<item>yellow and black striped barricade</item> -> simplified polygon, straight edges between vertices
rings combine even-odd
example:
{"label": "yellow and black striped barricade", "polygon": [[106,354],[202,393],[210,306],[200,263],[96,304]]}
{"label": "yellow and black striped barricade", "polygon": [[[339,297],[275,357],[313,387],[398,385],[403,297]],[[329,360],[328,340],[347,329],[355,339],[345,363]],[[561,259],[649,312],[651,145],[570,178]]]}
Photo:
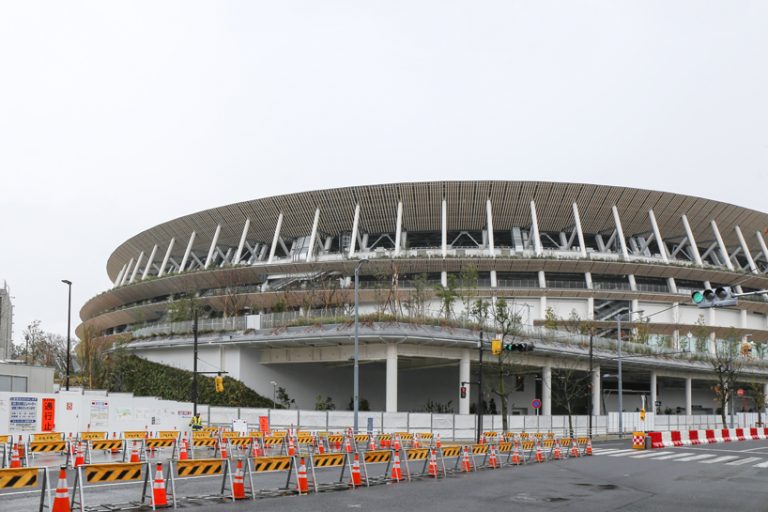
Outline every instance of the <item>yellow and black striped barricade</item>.
{"label": "yellow and black striped barricade", "polygon": [[487,431],[483,433],[483,434],[486,440],[486,442],[495,444],[497,441],[499,436],[498,432],[494,431]]}
{"label": "yellow and black striped barricade", "polygon": [[339,451],[343,449],[344,435],[340,434],[331,434],[327,436],[328,449],[332,451]]}
{"label": "yellow and black striped barricade", "polygon": [[521,459],[523,463],[530,462],[532,461],[535,455],[536,441],[532,438],[524,438],[521,442]]}
{"label": "yellow and black striped barricade", "polygon": [[268,451],[273,453],[282,454],[287,454],[287,450],[286,439],[284,436],[272,436],[263,437],[262,442],[265,453]]}
{"label": "yellow and black striped barricade", "polygon": [[[296,457],[284,455],[278,456],[270,456],[247,458],[247,466],[249,473],[270,473],[286,471],[287,473],[285,486],[274,489],[260,489],[259,491],[254,491],[254,498],[257,492],[261,496],[278,496],[290,494],[294,494],[295,491],[291,488],[292,476],[296,475],[297,461]],[[298,490],[297,482],[294,478],[294,485]],[[252,490],[253,488],[253,482],[251,481]]]}
{"label": "yellow and black striped barricade", "polygon": [[[430,453],[430,448],[411,448],[403,450],[404,454],[404,463],[406,472],[406,476],[409,481],[416,477],[421,477],[426,475]],[[421,466],[421,470],[419,471],[411,467],[413,462],[413,466]]]}
{"label": "yellow and black striped barricade", "polygon": [[[247,455],[250,448],[251,448],[252,438],[248,437],[229,437],[225,439],[228,444],[228,454],[234,454],[235,449],[239,449],[246,452]],[[226,441],[223,438],[222,442]]]}
{"label": "yellow and black striped barricade", "polygon": [[458,445],[452,445],[450,446],[444,446],[438,449],[438,455],[441,462],[444,468],[446,468],[445,459],[457,459],[452,470],[454,472],[455,472],[461,458],[462,453],[462,447]]}
{"label": "yellow and black striped barricade", "polygon": [[145,443],[147,440],[147,438],[127,438],[123,440],[124,442],[124,446],[122,462],[126,462],[129,461],[133,451],[138,452],[140,461],[146,461],[146,450]]}
{"label": "yellow and black striped barricade", "polygon": [[254,438],[260,438],[264,437],[263,432],[259,431],[249,431],[248,436]]}
{"label": "yellow and black striped barricade", "polygon": [[214,457],[218,454],[220,445],[218,438],[210,436],[208,437],[200,436],[202,437],[193,437],[189,448],[205,448],[212,449]]}
{"label": "yellow and black striped barricade", "polygon": [[114,482],[140,482],[142,478],[146,479],[150,472],[148,463],[144,462],[132,463],[123,463],[108,463],[88,464],[78,467],[75,471],[75,481],[72,490],[72,497],[71,510],[76,511],[85,512],[86,507],[85,502],[85,487]]}
{"label": "yellow and black striped barricade", "polygon": [[306,449],[312,446],[314,442],[314,438],[312,434],[305,432],[297,434],[296,440],[297,444],[297,449],[303,445]]}
{"label": "yellow and black striped barricade", "polygon": [[230,431],[225,431],[221,432],[220,437],[222,440],[240,436],[240,432]]}
{"label": "yellow and black striped barricade", "polygon": [[92,463],[92,451],[110,451],[117,450],[123,452],[123,459],[125,456],[124,452],[125,448],[125,442],[121,439],[102,439],[98,440],[92,440],[86,441],[86,463]]}
{"label": "yellow and black striped barricade", "polygon": [[[380,449],[378,450],[366,451],[361,454],[361,465],[365,481],[367,486],[379,483],[386,483],[391,480],[389,471],[393,460],[394,452],[388,449]],[[377,476],[372,476],[368,469],[368,465],[372,465],[375,464],[386,464],[383,473]]]}
{"label": "yellow and black striped barricade", "polygon": [[[25,467],[21,468],[6,468],[0,469],[0,501],[4,496],[19,492],[29,493],[29,488],[35,487],[39,487],[41,492],[40,499],[39,512],[43,512],[44,508],[50,509],[52,506],[49,484],[48,471],[46,467]],[[13,491],[16,489],[24,489],[24,491]]]}
{"label": "yellow and black striped barricade", "polygon": [[62,432],[47,432],[43,433],[32,433],[29,437],[29,441],[34,442],[41,441],[39,442],[48,441],[62,441],[66,440],[65,434]]}
{"label": "yellow and black striped barricade", "polygon": [[545,460],[550,460],[554,458],[554,454],[555,438],[545,438],[541,442],[543,454]]}
{"label": "yellow and black striped barricade", "polygon": [[149,437],[148,432],[146,431],[123,431],[123,439],[128,440],[134,440],[145,439]]}
{"label": "yellow and black striped barricade", "polygon": [[[312,476],[312,484],[316,492],[320,492],[321,489],[344,489],[348,488],[350,484],[344,481],[344,475],[347,468],[351,472],[351,455],[343,452],[341,453],[311,454],[308,458],[310,465],[310,469]],[[318,481],[317,473],[316,469],[324,469],[327,468],[340,468],[339,477],[338,481],[322,483]]]}
{"label": "yellow and black striped barricade", "polygon": [[147,452],[154,450],[161,449],[171,449],[171,458],[176,458],[177,450],[177,442],[175,438],[148,438],[144,440],[144,447]]}
{"label": "yellow and black striped barricade", "polygon": [[107,432],[80,432],[78,436],[78,440],[82,441],[99,440],[107,439],[108,435]]}
{"label": "yellow and black striped barricade", "polygon": [[29,458],[41,453],[65,453],[69,454],[68,445],[68,441],[62,440],[58,440],[56,441],[29,441],[25,450],[24,457],[25,465],[29,466]]}
{"label": "yellow and black striped barricade", "polygon": [[388,448],[391,446],[392,436],[391,434],[379,434],[377,437],[377,445],[381,448]]}
{"label": "yellow and black striped barricade", "polygon": [[192,439],[201,438],[216,437],[216,434],[206,430],[203,430],[199,431],[192,431],[191,435]]}
{"label": "yellow and black striped barricade", "polygon": [[573,438],[569,437],[562,437],[560,440],[563,453],[565,459],[571,457],[571,453]]}
{"label": "yellow and black striped barricade", "polygon": [[[500,466],[508,465],[511,461],[511,456],[513,449],[513,442],[507,441],[500,441],[497,446],[497,459]],[[501,458],[506,455],[506,459],[504,460]]]}
{"label": "yellow and black striped barricade", "polygon": [[417,434],[420,441],[426,444],[426,446],[433,446],[434,435],[430,432],[419,432]]}
{"label": "yellow and black striped barricade", "polygon": [[[489,444],[474,444],[469,446],[469,452],[473,468],[481,468],[486,466],[489,448]],[[481,461],[478,465],[478,457]]]}
{"label": "yellow and black striped barricade", "polygon": [[[171,493],[175,505],[177,501],[176,478],[190,478],[216,476],[221,475],[222,479],[219,494],[212,494],[189,496],[178,496],[178,500],[185,499],[189,499],[193,500],[197,499],[218,498],[235,501],[234,494],[231,490],[232,488],[232,476],[230,459],[208,458],[210,459],[203,459],[171,460],[167,474],[166,480],[170,482]],[[225,492],[229,489],[229,493]]]}
{"label": "yellow and black striped barricade", "polygon": [[178,440],[179,438],[180,432],[175,430],[168,430],[166,431],[159,431],[157,432],[155,437],[157,438],[164,439],[174,439]]}
{"label": "yellow and black striped barricade", "polygon": [[360,452],[361,444],[363,449],[367,449],[370,437],[368,434],[356,434],[353,436],[354,444],[354,451]]}
{"label": "yellow and black striped barricade", "polygon": [[582,456],[585,456],[586,454],[587,445],[589,441],[589,437],[587,436],[581,436],[577,437],[577,444],[579,448],[580,452]]}

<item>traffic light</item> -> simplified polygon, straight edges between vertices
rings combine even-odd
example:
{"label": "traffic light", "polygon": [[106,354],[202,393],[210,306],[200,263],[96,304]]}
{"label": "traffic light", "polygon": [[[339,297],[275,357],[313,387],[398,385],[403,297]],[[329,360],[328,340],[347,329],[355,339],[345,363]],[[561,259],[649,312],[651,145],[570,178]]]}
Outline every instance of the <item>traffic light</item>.
{"label": "traffic light", "polygon": [[739,302],[737,297],[729,286],[723,286],[712,289],[705,289],[701,291],[695,291],[691,294],[692,302],[700,308],[725,307],[734,306]]}
{"label": "traffic light", "polygon": [[501,354],[502,352],[502,341],[500,338],[496,338],[491,341],[492,354],[497,356]]}
{"label": "traffic light", "polygon": [[467,390],[466,386],[461,386],[460,389],[460,396],[463,400],[464,399],[467,397]]}
{"label": "traffic light", "polygon": [[527,342],[515,342],[509,343],[503,346],[504,350],[509,351],[529,352],[534,350],[534,346],[533,343]]}
{"label": "traffic light", "polygon": [[219,376],[214,377],[214,379],[215,389],[216,393],[223,393],[224,391],[224,381],[223,377],[219,375]]}

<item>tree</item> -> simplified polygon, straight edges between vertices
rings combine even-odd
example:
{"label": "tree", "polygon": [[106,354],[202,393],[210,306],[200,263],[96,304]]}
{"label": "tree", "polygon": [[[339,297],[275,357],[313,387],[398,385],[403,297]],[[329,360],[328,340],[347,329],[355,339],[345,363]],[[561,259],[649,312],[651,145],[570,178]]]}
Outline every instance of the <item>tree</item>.
{"label": "tree", "polygon": [[320,411],[329,411],[337,409],[330,396],[323,397],[321,394],[316,395],[315,410]]}
{"label": "tree", "polygon": [[66,372],[66,366],[67,356],[66,351],[67,347],[66,338],[59,334],[44,332],[42,328],[40,320],[35,320],[28,325],[23,334],[25,342],[23,348],[18,350],[18,354],[29,364],[46,366],[54,368],[56,377],[60,379]]}
{"label": "tree", "polygon": [[83,386],[90,389],[99,388],[105,388],[105,377],[108,370],[107,366],[108,362],[107,355],[109,350],[112,346],[112,342],[107,338],[98,336],[95,330],[89,326],[84,329],[83,337],[74,349],[75,357],[79,364],[81,374],[80,378]]}
{"label": "tree", "polygon": [[751,383],[747,390],[747,394],[753,399],[758,416],[758,426],[762,426],[762,413],[767,404],[767,398],[764,387],[762,383]]}
{"label": "tree", "polygon": [[278,404],[283,407],[288,409],[295,405],[295,399],[291,399],[284,387],[277,387],[276,394],[276,399]]}
{"label": "tree", "polygon": [[716,398],[715,398],[720,407],[721,418],[723,426],[727,425],[726,416],[727,405],[732,398],[736,380],[742,368],[742,361],[739,357],[739,344],[732,334],[716,345],[715,352],[710,359],[716,378],[716,384],[713,388]]}
{"label": "tree", "polygon": [[419,318],[425,316],[425,307],[427,296],[427,274],[422,273],[415,276],[412,282],[413,289],[410,293],[410,298],[406,301],[405,306],[411,316]]}
{"label": "tree", "polygon": [[[521,334],[521,316],[516,312],[514,303],[509,304],[505,298],[497,298],[490,308],[477,303],[473,310],[481,314],[485,308],[486,313],[490,311],[496,331],[502,340],[502,344],[511,343],[513,339]],[[498,397],[501,406],[502,424],[504,432],[508,430],[508,407],[509,393],[506,389],[506,379],[516,374],[517,370],[512,360],[514,352],[503,350],[496,358],[494,371],[497,378],[490,391]]]}
{"label": "tree", "polygon": [[461,300],[463,307],[462,315],[465,317],[471,315],[471,311],[474,300],[476,296],[479,282],[479,276],[477,268],[474,264],[470,263],[463,268],[459,275],[458,282],[458,291],[457,293]]}
{"label": "tree", "polygon": [[447,281],[447,286],[444,287],[440,285],[435,287],[435,295],[439,298],[441,306],[441,314],[448,320],[452,318],[453,314],[453,305],[458,297],[457,286],[457,281],[455,275],[451,274],[448,274]]}
{"label": "tree", "polygon": [[588,372],[582,371],[571,365],[569,361],[564,360],[562,367],[552,371],[552,387],[551,394],[553,402],[566,410],[568,418],[569,433],[572,438],[574,434],[573,423],[572,417],[575,413],[575,408],[578,401],[583,399],[589,391],[590,382]]}

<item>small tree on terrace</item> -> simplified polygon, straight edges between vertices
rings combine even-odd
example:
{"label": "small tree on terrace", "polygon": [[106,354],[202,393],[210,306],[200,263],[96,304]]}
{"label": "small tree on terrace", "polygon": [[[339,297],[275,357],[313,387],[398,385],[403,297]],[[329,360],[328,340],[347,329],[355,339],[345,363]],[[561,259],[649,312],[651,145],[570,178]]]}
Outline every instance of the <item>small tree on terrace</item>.
{"label": "small tree on terrace", "polygon": [[572,418],[575,413],[575,409],[579,401],[584,399],[589,390],[589,373],[574,367],[569,360],[563,360],[561,367],[552,371],[552,400],[558,405],[564,408],[568,417],[569,435],[574,436],[573,420]]}
{"label": "small tree on terrace", "polygon": [[736,380],[742,369],[742,361],[739,356],[739,342],[735,339],[733,335],[729,335],[723,340],[716,344],[715,354],[710,358],[710,362],[713,368],[716,380],[716,384],[713,388],[715,395],[715,399],[720,407],[721,419],[723,426],[727,424],[726,417],[727,405],[731,399],[733,394]]}

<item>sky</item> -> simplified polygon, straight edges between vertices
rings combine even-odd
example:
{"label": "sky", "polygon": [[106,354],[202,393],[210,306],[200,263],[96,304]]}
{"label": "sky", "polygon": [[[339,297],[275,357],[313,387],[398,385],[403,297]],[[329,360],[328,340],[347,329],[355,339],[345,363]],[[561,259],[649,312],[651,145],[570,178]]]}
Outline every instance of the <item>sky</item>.
{"label": "sky", "polygon": [[768,145],[768,2],[739,0],[587,1],[442,0],[334,1],[60,1],[0,0],[0,279],[8,282],[15,307],[14,339],[21,342],[26,325],[39,319],[45,331],[66,334],[67,290],[61,279],[73,281],[73,332],[83,303],[111,286],[105,270],[108,257],[120,243],[149,227],[203,209],[276,194],[363,184],[446,179],[494,179],[584,182],[655,189],[706,197],[765,211]]}

